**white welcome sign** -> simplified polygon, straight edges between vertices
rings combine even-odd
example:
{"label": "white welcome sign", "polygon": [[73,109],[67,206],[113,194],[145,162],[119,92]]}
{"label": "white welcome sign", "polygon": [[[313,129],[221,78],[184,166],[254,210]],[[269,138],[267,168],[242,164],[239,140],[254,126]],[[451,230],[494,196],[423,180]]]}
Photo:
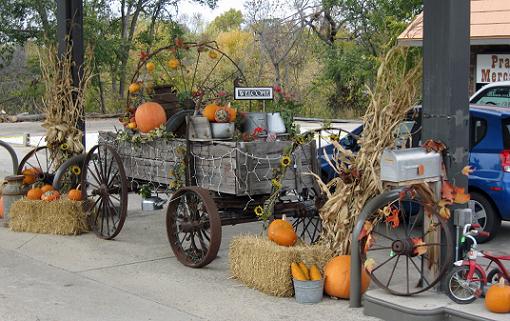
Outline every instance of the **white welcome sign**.
{"label": "white welcome sign", "polygon": [[506,81],[510,80],[510,54],[477,54],[476,71],[476,83],[489,83],[502,81]]}
{"label": "white welcome sign", "polygon": [[273,87],[235,87],[234,99],[239,100],[273,100]]}

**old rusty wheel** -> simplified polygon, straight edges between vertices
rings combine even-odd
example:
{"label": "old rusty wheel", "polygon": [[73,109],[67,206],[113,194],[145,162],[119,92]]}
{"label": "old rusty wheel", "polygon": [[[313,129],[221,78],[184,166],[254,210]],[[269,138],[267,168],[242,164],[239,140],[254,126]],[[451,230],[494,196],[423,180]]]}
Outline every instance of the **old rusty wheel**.
{"label": "old rusty wheel", "polygon": [[40,146],[35,148],[25,155],[21,161],[19,165],[17,170],[17,174],[22,175],[23,171],[27,169],[38,169],[39,174],[36,178],[36,183],[45,184],[52,184],[54,176],[56,169],[54,165],[53,158],[50,157],[50,153],[49,149],[45,146]]}
{"label": "old rusty wheel", "polygon": [[320,208],[317,207],[317,201],[320,196],[313,187],[310,189],[305,189],[301,194],[302,199],[300,200],[301,210],[296,214],[292,220],[293,227],[299,238],[308,244],[314,244],[319,240],[322,230],[322,221],[318,212]]}
{"label": "old rusty wheel", "polygon": [[[453,245],[450,231],[446,220],[442,218],[435,212],[430,213],[430,223],[423,223],[424,209],[422,202],[414,197],[401,196],[396,199],[381,205],[365,222],[369,221],[373,223],[373,229],[367,228],[360,242],[361,259],[365,262],[370,259],[373,263],[369,271],[372,280],[381,288],[395,295],[408,296],[424,292],[432,288],[441,280],[450,264],[449,258],[451,258]],[[442,238],[439,242],[433,239],[432,232],[441,232]],[[433,266],[437,272],[433,275],[428,273],[429,267]],[[440,251],[447,260],[442,260],[439,256]]]}
{"label": "old rusty wheel", "polygon": [[90,225],[93,231],[101,238],[110,240],[117,236],[121,230],[125,221],[127,214],[127,196],[128,186],[125,171],[120,157],[113,147],[106,145],[96,145],[88,153],[83,164],[81,186],[84,199],[84,210],[88,214]]}
{"label": "old rusty wheel", "polygon": [[217,207],[207,191],[198,187],[184,187],[176,192],[173,196],[168,206],[166,222],[168,238],[173,251],[179,261],[183,264],[190,267],[197,268],[203,267],[216,258],[221,242],[221,222]]}

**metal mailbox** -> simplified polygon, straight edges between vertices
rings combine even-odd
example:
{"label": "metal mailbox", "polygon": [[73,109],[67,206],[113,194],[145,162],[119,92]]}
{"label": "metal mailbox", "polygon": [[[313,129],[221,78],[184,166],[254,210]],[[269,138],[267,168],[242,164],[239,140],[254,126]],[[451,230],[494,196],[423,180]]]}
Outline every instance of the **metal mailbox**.
{"label": "metal mailbox", "polygon": [[441,174],[441,154],[434,152],[428,152],[423,148],[411,148],[407,149],[385,149],[381,158],[381,181],[389,183],[396,183],[402,185],[407,182],[416,181],[432,182],[440,180]]}

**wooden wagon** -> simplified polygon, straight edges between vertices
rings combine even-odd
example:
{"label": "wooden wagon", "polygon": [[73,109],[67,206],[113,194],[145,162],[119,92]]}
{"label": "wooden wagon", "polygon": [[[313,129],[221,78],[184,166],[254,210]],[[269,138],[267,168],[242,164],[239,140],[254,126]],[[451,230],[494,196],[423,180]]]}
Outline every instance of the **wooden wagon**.
{"label": "wooden wagon", "polygon": [[[317,152],[314,139],[301,145],[290,141],[267,142],[263,141],[246,142],[226,141],[194,141],[177,138],[168,140],[162,139],[140,144],[117,140],[114,132],[100,132],[98,145],[93,147],[86,157],[82,172],[82,189],[93,230],[102,238],[112,239],[120,232],[126,218],[128,191],[134,186],[151,183],[168,190],[174,190],[169,201],[166,220],[168,237],[171,246],[179,261],[190,267],[204,267],[216,257],[221,241],[221,226],[257,221],[256,209],[267,208],[269,198],[274,197],[274,205],[270,208],[274,213],[274,217],[285,215],[290,218],[299,236],[310,242],[317,241],[321,227],[316,204],[318,197],[315,179],[310,173],[318,173]],[[288,155],[290,162],[279,179],[281,186],[275,187],[274,174],[281,166],[283,155]]]}

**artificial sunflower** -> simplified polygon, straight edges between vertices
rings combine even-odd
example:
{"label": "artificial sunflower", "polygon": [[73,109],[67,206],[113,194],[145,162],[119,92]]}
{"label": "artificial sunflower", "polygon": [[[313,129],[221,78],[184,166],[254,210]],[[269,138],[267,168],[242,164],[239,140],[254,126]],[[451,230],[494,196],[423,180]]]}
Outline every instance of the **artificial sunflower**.
{"label": "artificial sunflower", "polygon": [[283,188],[282,187],[282,185],[280,181],[276,179],[272,179],[271,182],[274,187],[274,188],[279,189]]}
{"label": "artificial sunflower", "polygon": [[262,216],[264,212],[264,210],[262,206],[259,205],[255,207],[254,212],[257,216]]}
{"label": "artificial sunflower", "polygon": [[71,168],[71,173],[77,176],[81,174],[81,168],[79,166],[75,165],[74,164]]}
{"label": "artificial sunflower", "polygon": [[66,143],[64,143],[60,145],[60,149],[63,151],[65,151],[69,150],[69,145]]}
{"label": "artificial sunflower", "polygon": [[335,134],[331,134],[329,137],[330,140],[333,141],[339,141],[339,136]]}
{"label": "artificial sunflower", "polygon": [[280,160],[280,163],[282,167],[288,167],[291,163],[291,158],[287,155],[283,156]]}

